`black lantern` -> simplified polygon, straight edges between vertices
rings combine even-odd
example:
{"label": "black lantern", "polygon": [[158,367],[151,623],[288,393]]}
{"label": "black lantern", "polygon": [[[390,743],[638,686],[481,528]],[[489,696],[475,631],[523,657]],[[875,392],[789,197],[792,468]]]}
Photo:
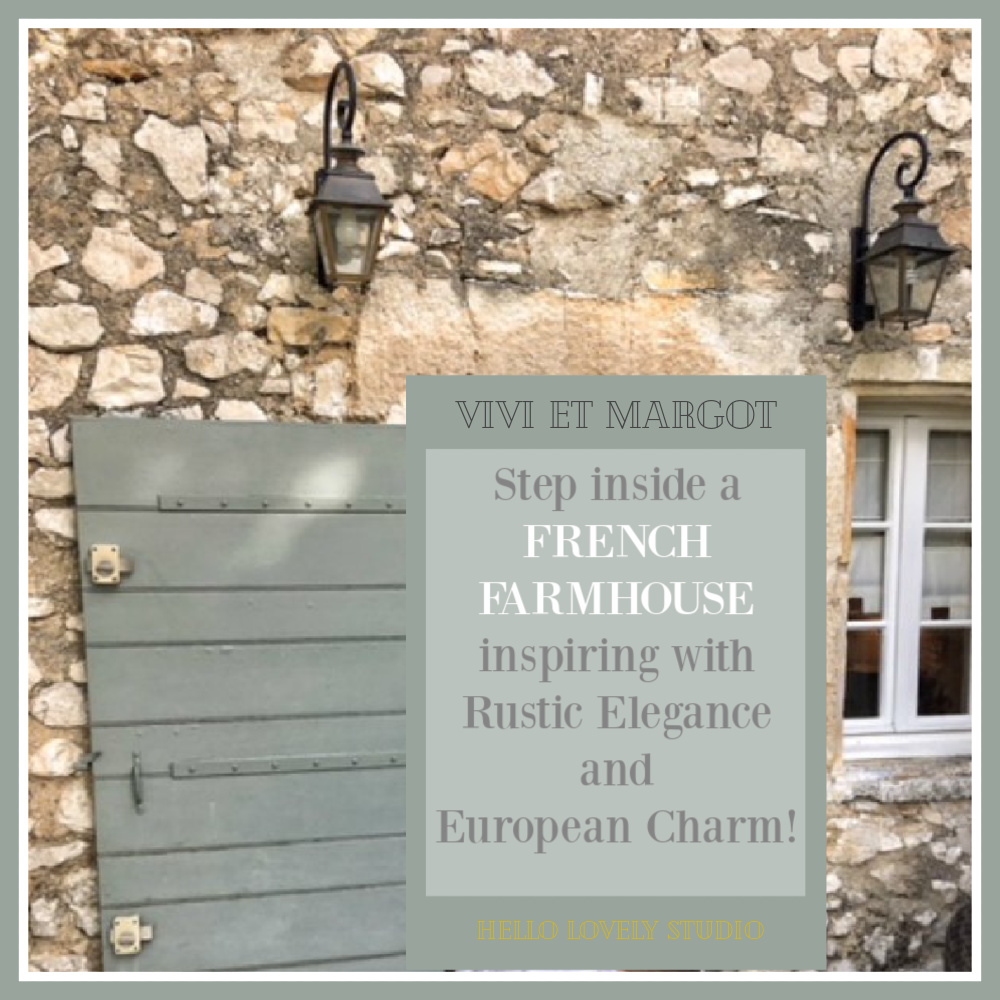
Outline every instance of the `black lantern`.
{"label": "black lantern", "polygon": [[[900,132],[888,140],[877,153],[868,172],[862,194],[860,226],[851,230],[852,259],[850,304],[850,326],[857,332],[869,321],[877,318],[882,325],[888,322],[901,323],[905,329],[928,320],[948,259],[956,250],[945,242],[936,225],[921,219],[918,215],[925,204],[915,196],[915,189],[925,175],[930,156],[926,139],[917,132]],[[869,226],[871,191],[876,169],[889,150],[902,141],[912,141],[920,148],[919,164],[904,162],[896,169],[895,182],[904,196],[894,207],[898,217],[870,244]],[[874,306],[866,301],[866,277],[871,289]]]}
{"label": "black lantern", "polygon": [[[370,281],[384,218],[390,207],[379,191],[373,176],[357,165],[365,150],[353,143],[352,131],[357,107],[357,85],[352,67],[346,62],[339,62],[331,76],[325,97],[323,132],[324,164],[315,174],[315,193],[309,209],[317,247],[319,282],[329,289],[342,284],[364,284]],[[334,92],[342,74],[347,77],[348,99],[337,101],[336,118],[340,133],[339,142],[333,147],[330,137]]]}

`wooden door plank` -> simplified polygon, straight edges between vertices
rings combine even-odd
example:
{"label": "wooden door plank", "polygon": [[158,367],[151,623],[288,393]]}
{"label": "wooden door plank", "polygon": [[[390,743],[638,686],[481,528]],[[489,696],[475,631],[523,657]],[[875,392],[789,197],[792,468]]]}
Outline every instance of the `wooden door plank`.
{"label": "wooden door plank", "polygon": [[178,420],[74,419],[72,427],[77,500],[82,508],[105,506],[156,508],[159,495],[240,496],[276,495],[326,498],[360,496],[401,496],[405,494],[405,428],[397,426],[369,425],[294,425],[217,422],[184,423]]}
{"label": "wooden door plank", "polygon": [[156,776],[143,781],[143,810],[135,810],[130,780],[110,779],[99,782],[96,812],[98,854],[245,845],[324,838],[404,833],[405,829],[405,768],[387,768],[358,771],[327,771],[258,776],[210,777],[178,780]]}
{"label": "wooden door plank", "polygon": [[[328,587],[350,585],[403,585],[405,581],[405,519],[402,515],[239,513],[216,514],[139,512],[83,512],[79,516],[80,536],[116,545],[134,562],[134,570],[116,589],[116,593],[152,588],[166,590],[195,587],[223,589],[232,588]],[[84,589],[108,594],[108,588],[93,584],[84,571]]]}
{"label": "wooden door plank", "polygon": [[106,593],[84,592],[84,604],[88,644],[105,643],[145,645],[167,645],[179,643],[280,642],[350,637],[401,636],[405,633],[405,593],[401,590],[354,591],[200,592]]}
{"label": "wooden door plank", "polygon": [[[153,939],[138,955],[118,958],[105,947],[106,971],[214,970],[325,961],[398,953],[405,949],[405,900],[403,887],[377,887],[366,889],[269,897],[264,905],[257,899],[247,899],[149,906],[140,916],[155,929]],[[113,908],[107,912],[110,920],[116,915]]]}
{"label": "wooden door plank", "polygon": [[399,835],[366,839],[327,841],[206,851],[190,851],[102,857],[100,885],[102,905],[106,908],[133,908],[173,901],[283,893],[403,882],[405,878],[405,837]]}
{"label": "wooden door plank", "polygon": [[[130,772],[134,753],[140,754],[144,773],[167,775],[172,764],[195,759],[217,759],[283,757],[306,757],[313,754],[360,754],[393,751],[405,753],[405,720],[402,715],[241,721],[237,722],[94,727],[92,733],[92,750],[99,754],[93,765],[94,778],[126,777]],[[266,698],[262,693],[259,708],[266,711]]]}
{"label": "wooden door plank", "polygon": [[350,641],[327,643],[145,647],[138,651],[133,648],[91,648],[88,653],[88,676],[92,725],[103,725],[135,721],[152,722],[251,718],[265,716],[294,716],[403,711],[405,707],[405,644],[401,641]]}

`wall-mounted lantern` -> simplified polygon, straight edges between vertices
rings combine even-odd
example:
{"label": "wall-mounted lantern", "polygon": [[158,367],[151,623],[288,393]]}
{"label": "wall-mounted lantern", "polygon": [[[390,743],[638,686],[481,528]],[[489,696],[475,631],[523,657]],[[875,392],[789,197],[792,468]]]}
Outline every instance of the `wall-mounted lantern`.
{"label": "wall-mounted lantern", "polygon": [[[352,131],[357,108],[357,88],[355,74],[349,63],[341,61],[333,71],[326,92],[323,127],[324,163],[315,175],[315,193],[309,209],[317,248],[319,282],[329,289],[341,284],[365,284],[371,279],[383,221],[390,207],[378,189],[373,176],[357,165],[365,150],[354,144]],[[342,74],[346,77],[349,97],[336,103],[336,119],[341,137],[336,145],[331,144],[331,132],[334,92]]]}
{"label": "wall-mounted lantern", "polygon": [[[915,195],[915,189],[925,176],[930,156],[926,139],[918,132],[904,131],[893,136],[878,151],[869,169],[862,192],[860,225],[851,231],[851,252],[850,325],[854,331],[861,331],[867,322],[876,319],[882,324],[899,322],[906,329],[928,320],[949,257],[956,250],[945,242],[936,225],[921,219],[919,214],[924,205]],[[920,149],[920,163],[902,162],[896,170],[895,182],[904,196],[894,207],[898,217],[869,245],[870,206],[872,186],[876,169],[889,150],[902,141],[913,141]],[[866,300],[866,286],[871,288],[873,305]]]}

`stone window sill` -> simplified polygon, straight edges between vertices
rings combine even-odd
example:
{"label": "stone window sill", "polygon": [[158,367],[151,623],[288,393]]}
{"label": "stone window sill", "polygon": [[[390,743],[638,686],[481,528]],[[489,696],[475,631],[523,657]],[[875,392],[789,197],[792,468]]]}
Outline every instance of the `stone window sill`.
{"label": "stone window sill", "polygon": [[941,758],[910,758],[902,760],[864,760],[844,762],[827,778],[827,801],[837,803],[865,800],[887,803],[927,802],[971,799],[972,789],[972,770],[970,757],[945,757]]}

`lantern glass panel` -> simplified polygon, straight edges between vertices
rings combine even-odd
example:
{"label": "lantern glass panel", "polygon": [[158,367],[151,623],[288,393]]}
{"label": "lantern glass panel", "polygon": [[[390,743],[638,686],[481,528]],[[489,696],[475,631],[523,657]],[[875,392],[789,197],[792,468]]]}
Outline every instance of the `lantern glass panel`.
{"label": "lantern glass panel", "polygon": [[936,253],[909,253],[903,276],[904,291],[902,307],[905,313],[915,320],[921,321],[927,318],[931,311],[947,258]]}
{"label": "lantern glass panel", "polygon": [[913,251],[903,248],[868,261],[868,272],[878,317],[882,322],[897,321],[906,324],[924,321],[930,314],[947,257],[934,253]]}
{"label": "lantern glass panel", "polygon": [[321,205],[315,216],[316,234],[324,271],[329,280],[336,282],[355,282],[368,280],[377,245],[382,213],[376,210],[355,206]]}
{"label": "lantern glass panel", "polygon": [[868,274],[878,316],[883,319],[895,315],[898,310],[900,286],[899,275],[899,262],[896,254],[889,254],[869,261],[867,266]]}

